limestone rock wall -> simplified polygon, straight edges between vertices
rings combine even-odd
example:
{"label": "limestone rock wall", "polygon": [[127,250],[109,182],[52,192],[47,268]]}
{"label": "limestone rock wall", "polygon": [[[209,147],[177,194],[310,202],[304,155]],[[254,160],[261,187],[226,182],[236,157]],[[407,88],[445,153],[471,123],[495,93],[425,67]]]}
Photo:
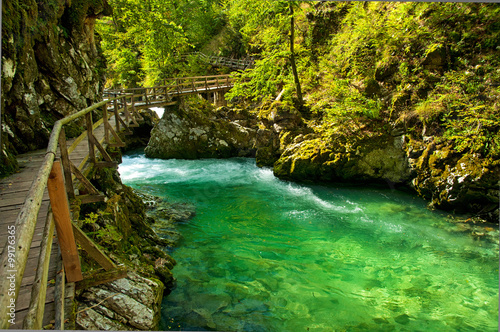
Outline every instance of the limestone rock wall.
{"label": "limestone rock wall", "polygon": [[210,105],[200,101],[199,103],[184,103],[166,110],[158,125],[152,130],[150,139],[145,151],[147,157],[168,159],[169,158],[189,159],[206,158],[223,158],[239,156],[255,156],[255,148],[256,130],[242,125],[238,120],[232,121],[224,108],[220,108],[216,111],[212,110]]}
{"label": "limestone rock wall", "polygon": [[156,280],[142,277],[135,273],[131,273],[127,278],[121,279],[102,285],[88,289],[81,296],[81,301],[77,311],[76,324],[79,329],[90,330],[153,330],[157,329],[160,318],[160,309],[163,293],[163,284]]}
{"label": "limestone rock wall", "polygon": [[[100,16],[111,14],[111,9],[106,0],[47,0],[43,1],[27,0],[7,0],[2,3],[2,145],[15,154],[46,147],[51,129],[56,120],[87,107],[101,99],[104,82],[105,60],[100,52],[99,40],[94,37],[95,20]],[[78,122],[67,129],[68,134],[76,135],[84,127]]]}

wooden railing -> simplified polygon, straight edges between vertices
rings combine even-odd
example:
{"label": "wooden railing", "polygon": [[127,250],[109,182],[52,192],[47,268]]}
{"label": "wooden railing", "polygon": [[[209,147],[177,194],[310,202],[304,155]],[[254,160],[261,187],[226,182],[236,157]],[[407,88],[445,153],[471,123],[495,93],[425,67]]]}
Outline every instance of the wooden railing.
{"label": "wooden railing", "polygon": [[[106,199],[91,183],[77,166],[70,161],[69,154],[72,148],[87,136],[88,142],[88,160],[97,167],[113,167],[117,165],[108,154],[94,134],[94,129],[102,123],[104,127],[104,141],[110,146],[126,146],[117,133],[122,127],[126,134],[131,132],[129,127],[138,126],[138,121],[143,120],[138,111],[139,109],[167,103],[174,97],[198,93],[226,91],[234,83],[229,75],[220,75],[167,79],[162,86],[139,88],[106,90],[105,100],[81,111],[59,120],[54,124],[44,158],[16,220],[12,237],[7,242],[0,257],[0,329],[7,329],[10,325],[8,320],[9,304],[16,301],[24,274],[33,237],[45,189],[48,189],[51,209],[46,221],[37,270],[33,285],[29,309],[23,325],[23,329],[41,329],[44,311],[50,255],[54,230],[56,230],[67,282],[78,282],[87,286],[96,284],[83,279],[76,242],[108,272],[117,271],[112,276],[116,279],[127,275],[123,267],[118,267],[77,227],[72,223],[69,207],[69,200],[77,199],[84,203],[102,201]],[[76,139],[71,148],[67,147],[64,126],[78,118],[85,118],[86,132]],[[89,194],[76,196],[72,178],[76,178]],[[56,329],[63,329],[62,313],[64,309],[56,306]],[[93,124],[92,111],[102,109],[103,118],[97,123]],[[56,294],[64,293],[64,279],[59,274],[56,283],[62,279],[62,285],[56,284]],[[114,115],[116,131],[110,124],[110,117]],[[100,153],[103,161],[97,161],[96,148]],[[10,273],[14,273],[16,278],[8,279]],[[65,302],[58,299],[56,304]]]}
{"label": "wooden railing", "polygon": [[[126,98],[130,98],[128,94],[103,101],[58,121],[54,124],[42,165],[38,171],[14,225],[12,235],[8,240],[0,257],[0,328],[5,329],[11,326],[7,316],[17,299],[25,270],[45,189],[49,192],[51,211],[47,218],[35,280],[33,284],[29,309],[23,325],[23,329],[41,329],[44,312],[49,264],[53,235],[55,225],[67,282],[77,282],[83,279],[76,245],[76,241],[107,271],[117,268],[123,272],[123,268],[118,267],[88,239],[84,233],[71,222],[68,199],[78,198],[83,203],[101,201],[105,199],[83,174],[69,159],[64,126],[77,119],[84,117],[86,121],[86,133],[89,149],[89,160],[98,167],[107,167],[116,165],[92,131],[97,127],[92,120],[92,111],[102,109],[106,143],[117,146],[124,145],[117,133],[121,126],[126,130],[137,122],[138,115],[135,109],[127,108]],[[78,178],[81,186],[85,187],[89,195],[75,196],[73,185],[73,177]],[[109,122],[109,104],[113,110],[117,131],[113,129]],[[99,150],[104,161],[97,161],[95,148]],[[56,294],[60,294],[65,285],[56,286]],[[60,319],[56,323],[56,329],[64,329]],[[60,317],[63,310],[56,305],[56,317],[58,312]],[[120,101],[124,106],[120,110],[117,106]],[[120,116],[121,111],[125,117],[125,122]],[[114,144],[110,140],[111,136],[115,138]],[[60,158],[57,157],[59,146]],[[76,140],[83,139],[84,135]]]}
{"label": "wooden railing", "polygon": [[126,102],[135,107],[143,108],[153,106],[159,102],[162,103],[172,100],[173,97],[194,94],[198,94],[212,92],[229,89],[233,86],[234,79],[229,75],[214,75],[212,76],[199,76],[193,77],[171,78],[164,80],[161,85],[150,87],[146,87],[123,89],[109,89],[105,91],[105,96],[110,97],[115,97],[127,94]]}

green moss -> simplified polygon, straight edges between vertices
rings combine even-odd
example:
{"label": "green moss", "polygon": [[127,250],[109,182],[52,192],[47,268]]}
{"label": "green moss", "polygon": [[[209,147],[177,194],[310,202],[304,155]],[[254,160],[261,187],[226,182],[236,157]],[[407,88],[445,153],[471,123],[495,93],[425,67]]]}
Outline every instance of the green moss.
{"label": "green moss", "polygon": [[2,178],[14,173],[19,169],[18,165],[17,160],[13,154],[6,150],[3,150],[1,155],[0,156],[0,178]]}

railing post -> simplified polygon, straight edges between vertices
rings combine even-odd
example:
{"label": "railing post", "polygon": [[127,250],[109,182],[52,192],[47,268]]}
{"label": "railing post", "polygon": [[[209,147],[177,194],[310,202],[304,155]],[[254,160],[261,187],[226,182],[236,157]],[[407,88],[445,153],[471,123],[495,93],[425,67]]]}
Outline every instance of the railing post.
{"label": "railing post", "polygon": [[134,118],[136,113],[135,104],[134,95],[132,92],[131,101],[131,106],[132,112],[134,116]]}
{"label": "railing post", "polygon": [[176,77],[176,90],[178,95],[180,94],[179,81],[178,77],[177,79]]}
{"label": "railing post", "polygon": [[105,141],[108,145],[110,143],[109,132],[109,121],[108,117],[107,104],[102,107],[103,117],[103,122],[105,133]]}
{"label": "railing post", "polygon": [[147,106],[149,104],[148,97],[147,88],[144,88],[144,93],[143,93],[145,100]]}
{"label": "railing post", "polygon": [[205,90],[208,91],[208,84],[207,77],[205,77]]}
{"label": "railing post", "polygon": [[88,112],[85,116],[86,117],[87,135],[88,140],[89,156],[90,161],[94,164],[96,163],[95,151],[93,137],[93,129],[92,112]]}
{"label": "railing post", "polygon": [[57,258],[56,270],[59,271],[56,276],[54,297],[55,297],[55,317],[54,330],[64,330],[64,311],[65,289],[65,272],[63,266],[61,255],[61,251],[59,247]]}
{"label": "railing post", "polygon": [[55,160],[47,182],[47,187],[49,194],[51,205],[56,227],[58,240],[60,246],[67,279],[70,282],[74,282],[83,280],[79,258],[76,244],[71,223],[68,200],[64,188],[64,183],[60,161]]}
{"label": "railing post", "polygon": [[59,143],[62,165],[63,165],[65,182],[66,191],[69,199],[74,199],[75,197],[73,182],[72,183],[71,169],[68,151],[67,148],[65,131],[62,127],[59,137]]}
{"label": "railing post", "polygon": [[126,97],[123,98],[124,104],[124,109],[126,120],[126,124],[129,125],[130,123],[130,115],[126,101]]}
{"label": "railing post", "polygon": [[113,102],[114,109],[115,121],[116,132],[118,132],[120,131],[120,127],[119,116],[117,100],[115,99]]}
{"label": "railing post", "polygon": [[43,319],[45,308],[46,293],[51,251],[53,242],[54,226],[54,221],[52,212],[48,212],[42,238],[40,253],[36,270],[35,280],[32,287],[30,304],[28,312],[23,321],[23,329],[37,330],[41,330],[43,326]]}

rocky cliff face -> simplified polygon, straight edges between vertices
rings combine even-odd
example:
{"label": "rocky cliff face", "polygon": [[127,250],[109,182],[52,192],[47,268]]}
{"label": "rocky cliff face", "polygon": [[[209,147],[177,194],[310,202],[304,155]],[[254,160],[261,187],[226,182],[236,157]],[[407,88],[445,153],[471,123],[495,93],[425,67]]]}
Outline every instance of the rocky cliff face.
{"label": "rocky cliff face", "polygon": [[220,108],[214,111],[213,106],[200,100],[188,103],[181,102],[181,104],[166,110],[158,125],[152,130],[150,140],[145,150],[147,157],[168,159],[169,158],[191,159],[202,158],[224,158],[236,156],[255,156],[254,148],[256,136],[256,130],[249,127],[247,115],[232,111],[232,115],[227,113],[228,108]]}
{"label": "rocky cliff face", "polygon": [[[97,17],[111,14],[111,8],[105,0],[49,0],[45,1],[25,0],[7,0],[2,3],[2,144],[2,149],[15,154],[46,147],[51,128],[56,120],[87,107],[101,99],[104,82],[105,60],[102,56],[98,40],[94,37],[94,27]],[[69,136],[78,134],[82,123],[77,122],[67,130]],[[8,152],[3,152],[4,164]]]}

